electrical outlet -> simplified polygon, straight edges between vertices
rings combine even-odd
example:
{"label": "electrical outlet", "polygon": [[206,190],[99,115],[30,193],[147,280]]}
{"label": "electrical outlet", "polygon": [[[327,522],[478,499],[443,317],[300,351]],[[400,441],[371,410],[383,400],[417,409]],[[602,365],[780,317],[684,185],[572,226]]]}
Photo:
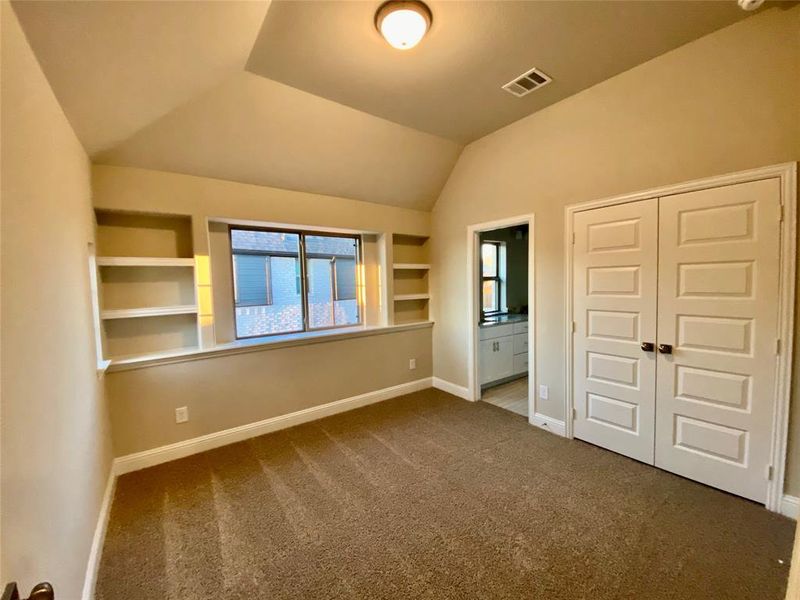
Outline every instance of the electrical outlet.
{"label": "electrical outlet", "polygon": [[175,419],[178,424],[187,422],[189,420],[188,407],[184,406],[185,407],[180,407],[175,409]]}
{"label": "electrical outlet", "polygon": [[415,358],[411,358],[410,360],[409,358],[409,370],[415,370],[416,368],[416,360]]}
{"label": "electrical outlet", "polygon": [[539,398],[543,400],[544,400],[548,399],[549,391],[548,386],[543,384],[539,386]]}

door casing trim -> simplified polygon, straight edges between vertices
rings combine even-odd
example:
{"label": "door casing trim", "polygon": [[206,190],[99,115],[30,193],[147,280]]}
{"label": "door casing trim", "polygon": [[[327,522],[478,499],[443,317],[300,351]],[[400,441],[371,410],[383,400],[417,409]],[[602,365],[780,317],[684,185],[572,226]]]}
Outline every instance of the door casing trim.
{"label": "door casing trim", "polygon": [[529,225],[528,254],[528,422],[535,425],[534,419],[536,404],[536,355],[535,332],[536,328],[535,293],[535,215],[531,213],[498,220],[470,225],[467,228],[467,272],[468,308],[467,315],[468,347],[467,351],[468,361],[468,400],[477,401],[481,399],[481,387],[479,381],[478,356],[479,312],[480,307],[478,290],[479,274],[478,258],[479,254],[479,233],[519,225]]}
{"label": "door casing trim", "polygon": [[775,409],[772,421],[770,449],[772,476],[767,482],[766,509],[780,513],[785,481],[794,338],[794,313],[796,286],[797,218],[797,162],[790,162],[760,168],[690,181],[602,199],[567,205],[564,216],[565,271],[564,292],[565,320],[565,373],[564,390],[565,437],[573,438],[574,405],[573,392],[573,285],[573,218],[576,213],[597,208],[668,196],[760,180],[778,178],[780,182],[783,215],[781,227],[778,322],[778,336],[780,340],[780,349],[776,363]]}

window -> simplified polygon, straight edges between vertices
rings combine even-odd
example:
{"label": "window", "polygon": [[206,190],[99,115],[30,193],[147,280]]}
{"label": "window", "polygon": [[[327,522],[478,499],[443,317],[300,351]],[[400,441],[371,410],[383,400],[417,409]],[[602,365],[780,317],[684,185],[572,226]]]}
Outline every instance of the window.
{"label": "window", "polygon": [[259,229],[231,228],[230,233],[233,268],[233,284],[236,338],[245,338],[357,325],[361,322],[360,309],[357,294],[357,273],[360,262],[360,249],[358,236]]}
{"label": "window", "polygon": [[505,289],[505,249],[503,244],[499,242],[482,242],[481,247],[481,286],[482,314],[487,315],[504,311]]}

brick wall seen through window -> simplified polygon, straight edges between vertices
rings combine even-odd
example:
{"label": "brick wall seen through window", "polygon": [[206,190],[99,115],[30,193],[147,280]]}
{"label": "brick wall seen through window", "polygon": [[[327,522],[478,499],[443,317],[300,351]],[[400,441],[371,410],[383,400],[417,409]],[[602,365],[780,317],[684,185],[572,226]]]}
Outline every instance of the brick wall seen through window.
{"label": "brick wall seen through window", "polygon": [[236,337],[241,338],[290,333],[325,328],[352,326],[361,323],[357,294],[357,271],[359,263],[359,240],[357,236],[324,235],[299,232],[230,228],[233,263]]}

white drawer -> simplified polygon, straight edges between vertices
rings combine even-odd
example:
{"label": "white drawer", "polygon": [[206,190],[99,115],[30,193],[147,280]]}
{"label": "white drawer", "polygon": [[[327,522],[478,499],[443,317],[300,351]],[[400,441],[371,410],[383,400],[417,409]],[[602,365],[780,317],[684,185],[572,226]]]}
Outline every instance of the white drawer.
{"label": "white drawer", "polygon": [[514,355],[528,352],[528,333],[520,333],[513,336],[514,344]]}
{"label": "white drawer", "polygon": [[479,330],[479,339],[481,340],[492,339],[501,337],[510,336],[513,334],[513,324],[506,324],[504,325],[499,325],[487,327],[481,327]]}
{"label": "white drawer", "polygon": [[514,355],[513,360],[513,371],[514,375],[520,374],[528,371],[528,353]]}
{"label": "white drawer", "polygon": [[514,334],[523,333],[527,333],[528,331],[528,322],[527,321],[523,322],[513,323],[513,332]]}

